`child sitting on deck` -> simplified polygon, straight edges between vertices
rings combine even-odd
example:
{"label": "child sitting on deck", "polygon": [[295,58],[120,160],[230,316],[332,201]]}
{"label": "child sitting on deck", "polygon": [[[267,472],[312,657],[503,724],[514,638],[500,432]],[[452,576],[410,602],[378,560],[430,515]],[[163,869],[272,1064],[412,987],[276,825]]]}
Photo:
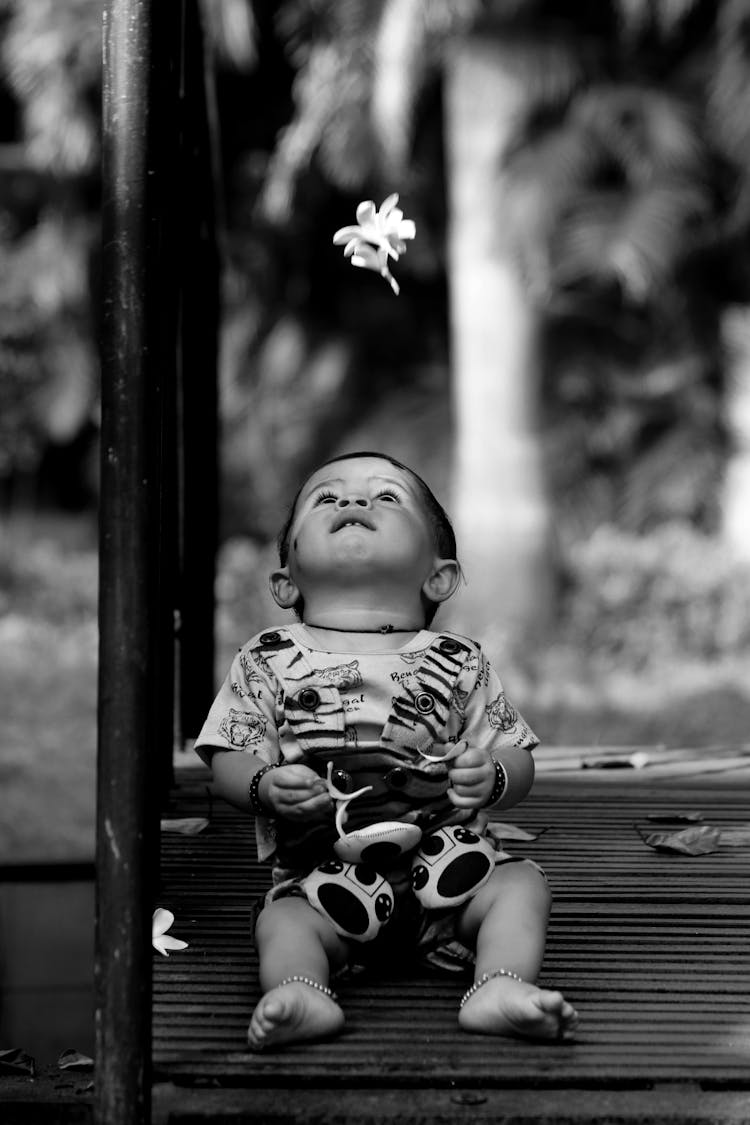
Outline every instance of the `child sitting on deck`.
{"label": "child sitting on deck", "polygon": [[256,924],[262,995],[252,1016],[247,1039],[254,1050],[332,1035],[343,1029],[344,1015],[329,984],[331,976],[376,957],[413,958],[444,968],[474,969],[474,982],[458,1005],[458,1023],[467,1032],[568,1040],[577,1026],[577,1013],[561,994],[534,984],[543,957],[550,896],[538,865],[498,850],[483,809],[506,809],[520,802],[531,788],[534,772],[531,751],[538,740],[504,695],[501,684],[475,642],[455,634],[428,630],[438,606],[453,594],[461,577],[450,521],[426,484],[406,466],[378,453],[352,453],[325,463],[301,487],[279,541],[281,567],[271,575],[271,590],[278,605],[295,611],[300,622],[265,630],[240,649],[195,746],[212,771],[216,793],[256,817],[259,857],[273,859],[273,883]]}

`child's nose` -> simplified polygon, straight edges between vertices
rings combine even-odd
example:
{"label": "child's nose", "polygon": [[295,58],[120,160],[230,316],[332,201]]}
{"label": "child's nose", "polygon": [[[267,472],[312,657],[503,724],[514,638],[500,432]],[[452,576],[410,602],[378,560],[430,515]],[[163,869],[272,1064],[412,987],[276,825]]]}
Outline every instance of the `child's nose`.
{"label": "child's nose", "polygon": [[371,506],[371,501],[366,497],[359,495],[353,495],[351,496],[342,496],[337,501],[337,507],[344,509],[350,505],[356,505],[361,507],[368,508]]}

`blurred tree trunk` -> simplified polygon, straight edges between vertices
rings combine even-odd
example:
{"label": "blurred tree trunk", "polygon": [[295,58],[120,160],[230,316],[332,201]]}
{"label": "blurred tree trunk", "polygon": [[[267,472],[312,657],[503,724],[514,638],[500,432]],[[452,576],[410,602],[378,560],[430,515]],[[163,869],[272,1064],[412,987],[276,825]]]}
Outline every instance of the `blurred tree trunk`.
{"label": "blurred tree trunk", "polygon": [[726,358],[725,418],[731,444],[725,472],[721,509],[723,538],[732,555],[742,562],[750,565],[750,309],[736,306],[726,310],[722,320],[722,332]]}
{"label": "blurred tree trunk", "polygon": [[510,73],[498,46],[489,38],[469,37],[458,43],[446,69],[446,153],[449,200],[448,261],[456,439],[452,509],[467,583],[450,607],[450,620],[455,627],[481,637],[492,646],[518,648],[521,640],[543,633],[554,612],[554,579],[551,546],[551,517],[544,476],[538,424],[540,390],[538,314],[532,309],[509,247],[503,212],[503,157],[525,97],[521,76]]}

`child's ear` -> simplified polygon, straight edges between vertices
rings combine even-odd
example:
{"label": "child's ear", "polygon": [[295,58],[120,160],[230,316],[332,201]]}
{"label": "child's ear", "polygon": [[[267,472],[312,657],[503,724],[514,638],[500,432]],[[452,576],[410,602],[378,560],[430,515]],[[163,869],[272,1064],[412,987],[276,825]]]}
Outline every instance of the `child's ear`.
{"label": "child's ear", "polygon": [[430,600],[436,602],[443,602],[450,598],[456,590],[460,581],[461,573],[458,561],[451,559],[436,559],[431,573],[422,586],[422,592]]}
{"label": "child's ear", "polygon": [[283,609],[292,609],[300,595],[300,591],[290,576],[288,566],[275,571],[270,575],[269,582],[272,595],[277,604]]}

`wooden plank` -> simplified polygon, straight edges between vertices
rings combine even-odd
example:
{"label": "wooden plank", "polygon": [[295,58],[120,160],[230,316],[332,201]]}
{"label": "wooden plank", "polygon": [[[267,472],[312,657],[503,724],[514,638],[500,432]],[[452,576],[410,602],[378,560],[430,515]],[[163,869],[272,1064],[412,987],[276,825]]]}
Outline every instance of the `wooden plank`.
{"label": "wooden plank", "polygon": [[252,1125],[285,1125],[303,1121],[348,1125],[365,1121],[370,1125],[561,1125],[610,1125],[624,1121],[647,1125],[747,1125],[747,1095],[728,1092],[705,1093],[687,1081],[661,1089],[637,1090],[624,1083],[611,1089],[579,1088],[564,1092],[557,1089],[462,1087],[436,1091],[373,1088],[335,1091],[335,1113],[331,1113],[332,1091],[311,1089],[305,1091],[304,1108],[300,1104],[299,1092],[272,1088],[187,1090],[167,1084],[156,1087],[154,1100],[158,1115],[154,1125],[169,1121],[169,1125],[225,1125],[228,1121]]}

